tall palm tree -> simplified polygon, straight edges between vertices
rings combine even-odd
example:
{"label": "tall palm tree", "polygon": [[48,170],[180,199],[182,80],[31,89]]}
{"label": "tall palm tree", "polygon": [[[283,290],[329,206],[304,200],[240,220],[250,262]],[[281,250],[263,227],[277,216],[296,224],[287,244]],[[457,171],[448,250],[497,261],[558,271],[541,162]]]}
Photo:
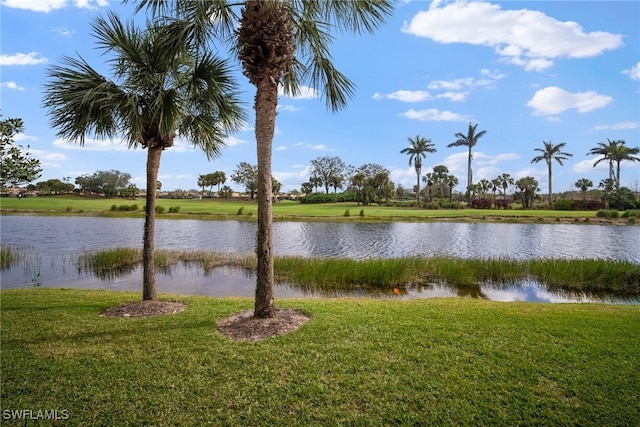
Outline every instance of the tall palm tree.
{"label": "tall palm tree", "polygon": [[101,17],[94,21],[92,28],[99,49],[114,56],[109,61],[114,78],[111,80],[101,75],[82,59],[64,57],[61,65],[54,65],[47,70],[51,80],[45,86],[44,104],[59,137],[83,145],[87,135],[109,139],[120,138],[131,148],[147,148],[146,175],[146,202],[143,241],[143,300],[156,300],[154,261],[154,228],[157,179],[162,151],[172,147],[176,136],[184,137],[203,150],[209,158],[219,155],[227,132],[241,127],[243,115],[236,93],[237,89],[226,62],[209,53],[188,48],[175,28],[163,25],[151,25],[142,30],[129,23],[124,23],[111,12],[106,19]]}
{"label": "tall palm tree", "polygon": [[610,157],[611,161],[616,163],[616,189],[620,190],[621,181],[620,180],[620,165],[622,161],[629,161],[633,162],[640,161],[640,156],[636,155],[640,153],[640,148],[636,147],[632,148],[625,145],[627,143],[623,140],[615,141],[616,143],[615,147],[611,150]]}
{"label": "tall palm tree", "polygon": [[537,163],[544,160],[547,164],[548,168],[548,192],[549,190],[548,198],[549,206],[552,206],[552,164],[553,160],[557,161],[561,165],[563,165],[563,161],[568,159],[574,155],[572,154],[561,151],[566,144],[566,143],[553,144],[552,142],[543,141],[543,148],[537,148],[533,150],[542,153],[542,154],[533,158],[530,163]]}
{"label": "tall palm tree", "polygon": [[457,133],[455,135],[458,139],[454,142],[448,145],[448,147],[453,147],[464,146],[468,147],[468,159],[467,182],[467,188],[466,193],[468,202],[470,203],[470,190],[473,184],[472,171],[472,150],[480,138],[486,134],[486,130],[476,132],[478,124],[473,125],[469,123],[467,134]]}
{"label": "tall palm tree", "polygon": [[609,175],[608,179],[613,180],[614,178],[613,160],[612,156],[618,144],[618,141],[612,141],[609,139],[607,139],[607,143],[600,142],[586,154],[591,155],[595,155],[602,156],[594,162],[593,167],[595,167],[601,162],[606,160],[609,164]]}
{"label": "tall palm tree", "polygon": [[419,205],[420,199],[420,178],[422,166],[422,160],[426,157],[426,153],[433,153],[436,151],[435,146],[431,141],[432,140],[417,135],[416,137],[408,139],[410,146],[405,148],[400,151],[403,154],[409,154],[409,166],[414,165],[417,177],[417,183],[416,200]]}
{"label": "tall palm tree", "polygon": [[271,159],[279,86],[287,94],[297,95],[303,82],[308,82],[312,88],[321,90],[328,108],[334,112],[346,107],[347,101],[354,93],[354,84],[334,67],[328,49],[333,39],[332,31],[361,33],[372,32],[382,24],[393,9],[391,0],[367,0],[355,1],[333,0],[308,0],[304,1],[280,0],[227,1],[217,0],[196,1],[190,0],[138,0],[136,10],[147,8],[156,16],[161,17],[173,12],[178,19],[173,24],[181,26],[194,42],[205,43],[209,35],[232,43],[232,50],[242,64],[244,74],[256,88],[254,102],[258,168],[257,267],[256,293],[254,316],[261,318],[275,317],[276,313],[273,294],[274,284],[274,257],[272,231]]}

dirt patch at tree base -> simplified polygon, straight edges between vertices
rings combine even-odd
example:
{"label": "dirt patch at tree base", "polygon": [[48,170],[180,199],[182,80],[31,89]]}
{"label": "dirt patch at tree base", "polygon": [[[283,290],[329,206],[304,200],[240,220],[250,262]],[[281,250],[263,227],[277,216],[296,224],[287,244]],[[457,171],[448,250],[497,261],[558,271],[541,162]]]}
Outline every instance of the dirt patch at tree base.
{"label": "dirt patch at tree base", "polygon": [[140,318],[145,318],[163,315],[169,315],[178,313],[182,311],[186,308],[185,304],[178,302],[161,301],[152,300],[148,301],[142,301],[122,304],[119,306],[107,309],[99,316],[106,317],[120,317],[127,318],[131,317]]}
{"label": "dirt patch at tree base", "polygon": [[220,321],[218,325],[219,331],[225,336],[235,341],[256,341],[267,338],[282,335],[296,330],[310,319],[308,315],[300,311],[292,309],[278,309],[275,318],[260,318],[254,317],[254,310],[247,310]]}

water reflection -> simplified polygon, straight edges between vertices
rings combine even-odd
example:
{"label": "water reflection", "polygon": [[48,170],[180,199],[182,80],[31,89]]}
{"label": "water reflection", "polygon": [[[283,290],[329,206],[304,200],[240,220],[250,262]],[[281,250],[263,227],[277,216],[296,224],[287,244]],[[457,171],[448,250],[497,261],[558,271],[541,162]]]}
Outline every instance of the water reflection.
{"label": "water reflection", "polygon": [[[623,260],[640,263],[640,227],[626,226],[556,224],[447,223],[335,223],[275,222],[274,227],[275,254],[310,257],[347,257],[359,259],[372,258],[447,256],[465,258],[597,258]],[[82,252],[118,247],[141,247],[143,219],[126,218],[62,217],[1,216],[1,242],[31,252],[31,259],[1,273],[1,288],[33,286],[35,277],[43,286],[141,290],[141,268],[136,266],[116,274],[96,275],[92,272],[78,271],[75,261]],[[397,292],[366,289],[325,292],[301,288],[288,283],[278,283],[275,297],[332,297],[413,298],[456,297],[480,298],[502,301],[547,301],[551,302],[586,301],[610,302],[607,297],[596,295],[567,295],[549,290],[534,283],[523,282],[510,286],[486,284],[463,288],[439,284],[410,285]],[[156,220],[156,248],[161,249],[200,250],[235,253],[251,253],[255,246],[256,227],[254,222],[236,221]],[[158,291],[171,293],[253,297],[256,278],[239,269],[216,269],[209,272],[180,264],[157,274]]]}

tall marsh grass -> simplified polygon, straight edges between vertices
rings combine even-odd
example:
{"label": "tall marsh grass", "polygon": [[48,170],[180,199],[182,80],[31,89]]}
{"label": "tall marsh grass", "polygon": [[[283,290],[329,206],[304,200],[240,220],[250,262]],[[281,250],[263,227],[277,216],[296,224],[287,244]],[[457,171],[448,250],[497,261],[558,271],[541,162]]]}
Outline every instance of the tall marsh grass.
{"label": "tall marsh grass", "polygon": [[0,245],[0,270],[8,269],[18,261],[19,255],[17,251],[14,247],[7,245]]}
{"label": "tall marsh grass", "polygon": [[[640,295],[640,265],[631,262],[596,259],[547,259],[519,260],[507,258],[484,258],[468,259],[448,257],[436,257],[426,258],[416,257],[383,259],[311,258],[292,256],[275,257],[275,280],[308,289],[327,290],[345,290],[361,288],[380,289],[402,288],[436,283],[472,289],[483,283],[508,286],[526,280],[534,280],[554,290],[605,292],[621,295]],[[155,250],[155,266],[166,271],[178,263],[200,267],[206,271],[221,267],[234,267],[252,271],[256,269],[256,259],[254,254],[221,253],[205,251],[179,251]],[[81,254],[77,263],[79,270],[93,271],[101,277],[130,272],[142,262],[142,253],[141,249],[117,248]]]}

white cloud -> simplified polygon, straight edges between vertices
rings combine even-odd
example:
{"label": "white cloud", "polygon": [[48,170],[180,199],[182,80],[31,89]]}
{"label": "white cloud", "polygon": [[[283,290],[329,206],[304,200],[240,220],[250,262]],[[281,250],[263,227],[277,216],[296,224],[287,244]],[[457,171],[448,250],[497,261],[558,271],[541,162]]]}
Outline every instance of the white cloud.
{"label": "white cloud", "polygon": [[14,135],[13,139],[15,142],[28,141],[37,141],[37,137],[29,135],[23,133],[19,133],[15,135]]}
{"label": "white cloud", "polygon": [[465,101],[468,95],[468,92],[452,92],[450,91],[437,95],[437,98],[442,99],[442,98],[447,99],[454,102],[460,102]]}
{"label": "white cloud", "polygon": [[308,146],[313,150],[320,151],[335,151],[335,149],[331,148],[328,146],[324,144],[318,144],[314,145],[312,145]]}
{"label": "white cloud", "polygon": [[628,70],[624,70],[623,72],[624,74],[628,74],[631,79],[636,80],[640,80],[640,62],[638,62]]}
{"label": "white cloud", "polygon": [[69,37],[75,33],[75,30],[68,29],[67,27],[57,27],[51,30],[53,32],[64,37]]}
{"label": "white cloud", "polygon": [[432,99],[432,96],[426,91],[417,90],[413,91],[409,90],[399,90],[393,93],[385,94],[375,93],[372,98],[377,100],[382,99],[390,99],[397,100],[403,102],[418,102],[430,100]]}
{"label": "white cloud", "polygon": [[277,107],[277,111],[292,112],[294,112],[300,110],[300,108],[290,105],[285,104],[283,105],[278,105]]}
{"label": "white cloud", "polygon": [[589,112],[604,107],[610,103],[614,98],[591,91],[575,93],[570,93],[558,87],[553,86],[541,89],[536,92],[533,97],[526,105],[533,109],[535,115],[556,115],[570,109],[574,109],[581,113]]}
{"label": "white cloud", "polygon": [[28,53],[17,53],[10,55],[0,55],[0,65],[4,66],[23,65],[34,65],[43,64],[47,62],[47,58],[40,56],[40,54],[36,52],[32,52]]}
{"label": "white cloud", "polygon": [[3,0],[1,4],[6,7],[23,9],[38,12],[43,12],[47,13],[53,10],[61,9],[70,5],[80,8],[91,9],[96,9],[100,7],[105,7],[109,5],[109,0]]}
{"label": "white cloud", "polygon": [[305,165],[301,168],[302,165],[296,165],[293,167],[301,170],[290,172],[273,172],[273,176],[282,184],[282,191],[290,191],[294,189],[299,189],[302,182],[308,181],[311,169],[310,165]]}
{"label": "white cloud", "polygon": [[282,145],[279,146],[275,148],[276,151],[284,151],[288,148],[286,146]]}
{"label": "white cloud", "polygon": [[296,99],[315,99],[319,97],[317,90],[307,86],[302,85],[298,87],[298,93],[294,95],[289,95],[285,94],[282,86],[279,87],[278,91],[278,95],[282,97]]}
{"label": "white cloud", "polygon": [[470,120],[469,116],[459,114],[448,111],[441,111],[437,109],[429,109],[417,110],[411,109],[399,115],[409,119],[421,121],[463,121],[465,122]]}
{"label": "white cloud", "polygon": [[639,123],[634,121],[628,121],[624,122],[620,122],[612,125],[597,125],[592,128],[591,131],[615,130],[625,130],[636,129],[639,127]]}
{"label": "white cloud", "polygon": [[5,88],[14,90],[23,91],[24,89],[24,87],[20,86],[18,86],[16,82],[10,81],[6,82],[2,82],[0,85],[1,87],[5,87]]}
{"label": "white cloud", "polygon": [[608,171],[609,165],[607,161],[602,161],[594,167],[594,163],[602,158],[604,156],[597,156],[590,159],[579,162],[573,165],[572,172],[577,173],[591,173],[595,169],[604,170]]}
{"label": "white cloud", "polygon": [[616,49],[622,45],[622,36],[601,31],[585,32],[578,23],[569,21],[559,21],[538,11],[524,9],[516,10],[504,10],[498,5],[480,1],[461,1],[449,3],[434,0],[428,10],[417,13],[410,22],[405,22],[402,31],[421,37],[425,37],[440,43],[466,43],[475,45],[492,47],[503,60],[533,71],[543,70],[553,65],[552,60],[558,58],[584,58],[600,55],[606,50]]}
{"label": "white cloud", "polygon": [[76,142],[71,142],[61,139],[57,139],[53,142],[53,146],[64,149],[92,151],[130,151],[126,143],[120,141],[110,140],[102,140],[86,138],[83,146]]}
{"label": "white cloud", "polygon": [[228,147],[230,147],[249,143],[249,141],[239,138],[235,136],[231,135],[226,138],[225,142]]}

